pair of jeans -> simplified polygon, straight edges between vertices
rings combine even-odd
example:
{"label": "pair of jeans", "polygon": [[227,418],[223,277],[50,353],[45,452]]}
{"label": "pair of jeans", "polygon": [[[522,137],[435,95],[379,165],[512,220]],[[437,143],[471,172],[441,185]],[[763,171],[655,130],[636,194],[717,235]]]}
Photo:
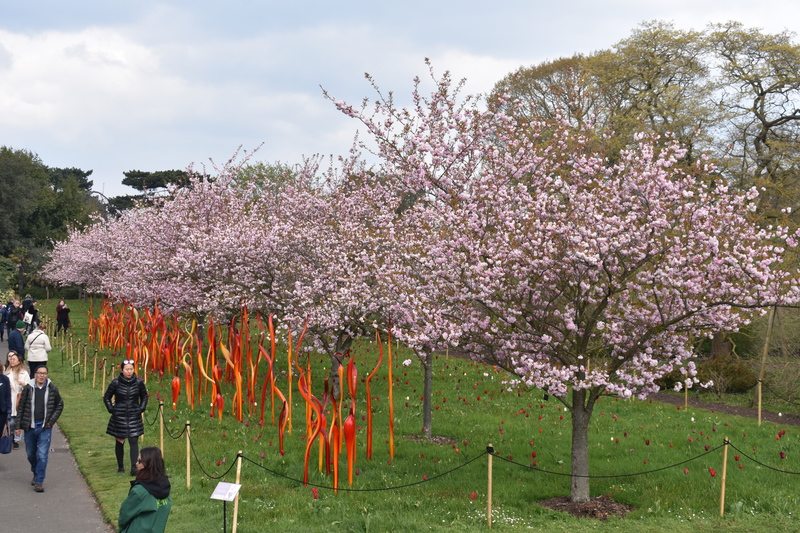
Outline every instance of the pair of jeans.
{"label": "pair of jeans", "polygon": [[26,450],[32,473],[34,474],[34,483],[43,483],[45,476],[52,433],[52,428],[47,428],[43,426],[37,426],[36,428],[25,430],[25,436]]}
{"label": "pair of jeans", "polygon": [[21,435],[16,435],[15,429],[19,429],[16,426],[17,417],[15,416],[11,416],[9,417],[10,429],[11,430],[14,437],[14,441],[18,443],[21,439]]}

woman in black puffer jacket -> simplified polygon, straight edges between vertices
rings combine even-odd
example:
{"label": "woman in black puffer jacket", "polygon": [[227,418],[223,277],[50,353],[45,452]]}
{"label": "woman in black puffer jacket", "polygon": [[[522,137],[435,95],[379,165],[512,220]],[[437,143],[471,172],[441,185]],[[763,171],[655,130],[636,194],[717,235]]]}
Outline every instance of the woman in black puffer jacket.
{"label": "woman in black puffer jacket", "polygon": [[146,409],[148,398],[146,387],[142,379],[135,375],[134,360],[124,360],[121,365],[121,374],[110,383],[104,395],[103,399],[107,409],[111,416],[106,432],[116,438],[115,450],[118,466],[118,473],[123,473],[124,441],[127,437],[129,443],[129,452],[131,463],[131,475],[136,475],[137,468],[136,463],[139,453],[139,436],[143,435],[144,429],[142,414]]}

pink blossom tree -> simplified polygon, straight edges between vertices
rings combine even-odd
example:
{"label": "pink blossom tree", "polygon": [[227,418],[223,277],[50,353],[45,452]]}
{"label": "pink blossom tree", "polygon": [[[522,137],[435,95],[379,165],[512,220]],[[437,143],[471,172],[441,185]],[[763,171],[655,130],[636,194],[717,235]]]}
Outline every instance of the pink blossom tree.
{"label": "pink blossom tree", "polygon": [[[797,243],[783,228],[760,228],[754,215],[756,190],[743,195],[730,192],[708,164],[685,168],[682,148],[642,137],[639,145],[613,162],[589,150],[586,137],[565,122],[528,122],[525,113],[480,109],[474,100],[458,105],[459,86],[452,90],[449,76],[443,76],[428,99],[418,97],[418,80],[412,110],[397,109],[390,98],[359,110],[339,101],[338,108],[365,124],[382,162],[372,172],[394,181],[396,190],[415,196],[411,210],[424,232],[406,252],[417,266],[403,271],[411,282],[393,284],[395,289],[427,288],[422,265],[438,278],[437,287],[446,287],[448,315],[444,325],[425,321],[437,315],[408,312],[407,323],[423,337],[462,344],[478,359],[497,364],[562,401],[572,415],[572,500],[585,502],[589,497],[588,427],[596,401],[605,393],[643,398],[658,388],[654,380],[676,369],[683,373],[683,387],[697,382],[688,338],[740,327],[767,306],[797,300],[796,274],[780,268],[787,247]],[[425,294],[427,302],[440,302],[435,291]],[[396,230],[394,235],[414,235]]]}

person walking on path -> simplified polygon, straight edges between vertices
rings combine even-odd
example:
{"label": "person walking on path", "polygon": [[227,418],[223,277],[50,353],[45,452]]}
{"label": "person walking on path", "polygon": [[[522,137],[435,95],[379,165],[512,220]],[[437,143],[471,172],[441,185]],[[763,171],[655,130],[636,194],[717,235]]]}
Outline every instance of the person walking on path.
{"label": "person walking on path", "polygon": [[103,397],[104,402],[108,411],[111,415],[107,428],[107,433],[116,439],[115,453],[118,466],[118,473],[124,473],[124,440],[128,438],[131,466],[131,475],[136,475],[137,471],[136,461],[139,456],[139,438],[144,432],[142,414],[146,409],[148,398],[146,387],[142,379],[135,375],[134,360],[123,360],[120,375],[112,380]]}
{"label": "person walking on path", "polygon": [[23,316],[25,312],[27,312],[29,307],[33,301],[31,296],[30,294],[26,294],[24,299],[22,300],[21,307],[21,313]]}
{"label": "person walking on path", "polygon": [[45,331],[45,324],[42,320],[39,324],[37,329],[29,334],[25,342],[24,347],[27,351],[28,355],[28,363],[31,373],[34,374],[37,368],[47,365],[48,359],[48,353],[52,349],[50,341]]}
{"label": "person walking on path", "polygon": [[27,325],[26,331],[28,335],[37,328],[40,321],[39,313],[36,300],[34,301],[28,306],[27,312],[31,317],[30,321]]}
{"label": "person walking on path", "polygon": [[16,352],[10,351],[7,356],[5,374],[10,380],[12,398],[11,427],[14,432],[14,436],[13,449],[18,449],[21,436],[21,431],[17,424],[18,403],[22,390],[31,378],[24,361],[21,358]]}
{"label": "person walking on path", "polygon": [[28,458],[33,474],[32,484],[36,492],[44,492],[43,483],[45,478],[53,426],[63,411],[64,403],[57,387],[48,378],[48,367],[39,367],[34,374],[34,379],[23,389],[18,408],[18,417],[19,427],[25,431],[25,441]]}
{"label": "person walking on path", "polygon": [[70,310],[68,306],[63,299],[56,308],[56,314],[57,324],[56,337],[63,328],[65,335],[70,325],[70,321],[69,316]]}
{"label": "person walking on path", "polygon": [[19,355],[24,361],[25,357],[25,342],[23,339],[22,333],[25,329],[26,325],[22,320],[18,320],[15,324],[15,329],[10,329],[8,337],[8,345],[9,351],[13,351]]}
{"label": "person walking on path", "polygon": [[120,533],[164,533],[172,504],[170,494],[171,486],[167,475],[161,450],[157,447],[146,447],[141,450],[141,455],[137,462],[139,466],[135,480],[131,482],[131,488],[127,497],[121,505],[118,522]]}
{"label": "person walking on path", "polygon": [[23,316],[21,312],[20,304],[19,300],[15,300],[9,304],[7,308],[8,309],[7,322],[7,327],[9,335],[13,329],[15,329],[18,321],[22,320]]}

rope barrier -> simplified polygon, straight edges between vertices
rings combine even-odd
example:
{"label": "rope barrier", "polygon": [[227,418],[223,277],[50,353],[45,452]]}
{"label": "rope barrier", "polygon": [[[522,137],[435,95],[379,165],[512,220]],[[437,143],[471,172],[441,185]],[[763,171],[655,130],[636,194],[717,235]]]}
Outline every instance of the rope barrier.
{"label": "rope barrier", "polygon": [[[189,441],[192,452],[199,467],[203,474],[209,478],[213,480],[221,479],[229,473],[236,463],[235,461],[232,461],[230,467],[224,473],[219,476],[213,476],[206,471],[201,464],[194,447],[190,437]],[[240,457],[240,454],[237,454],[236,458]]]}
{"label": "rope barrier", "polygon": [[[331,486],[308,483],[306,485],[317,488],[342,491],[355,492],[379,492],[411,487],[432,481],[436,479],[452,473],[470,464],[480,458],[486,456],[489,452],[484,452],[479,455],[460,465],[448,471],[441,473],[429,478],[414,482],[396,486],[368,489],[362,489],[344,488],[340,487],[337,489]],[[274,475],[303,485],[303,480],[293,478],[272,470],[242,455],[242,459]]]}
{"label": "rope barrier", "polygon": [[741,450],[732,444],[729,443],[729,445],[743,456],[758,465],[776,472],[788,474],[793,475],[800,475],[800,472],[789,471],[780,469],[774,467],[761,462],[751,457]]}
{"label": "rope barrier", "polygon": [[148,421],[145,413],[144,419],[145,423],[149,426],[153,426],[158,420],[161,409],[160,404],[155,414],[153,421],[151,422]]}
{"label": "rope barrier", "polygon": [[777,398],[780,400],[784,401],[786,403],[793,405],[800,405],[800,403],[790,400],[786,399],[782,397],[777,393],[773,390],[765,383],[762,382],[762,386],[764,387]]}
{"label": "rope barrier", "polygon": [[164,424],[164,428],[168,436],[174,440],[178,440],[179,439],[185,434],[187,426],[185,423],[180,433],[176,435],[174,435],[170,432],[169,428],[165,425]]}
{"label": "rope barrier", "polygon": [[631,477],[649,474],[677,467],[699,459],[724,447],[726,444],[722,444],[717,447],[709,450],[699,455],[683,461],[670,465],[646,471],[626,474],[606,475],[574,475],[570,473],[550,471],[516,462],[496,454],[494,456],[507,462],[527,469],[549,474],[558,475],[568,477],[573,477],[593,479],[607,479]]}

